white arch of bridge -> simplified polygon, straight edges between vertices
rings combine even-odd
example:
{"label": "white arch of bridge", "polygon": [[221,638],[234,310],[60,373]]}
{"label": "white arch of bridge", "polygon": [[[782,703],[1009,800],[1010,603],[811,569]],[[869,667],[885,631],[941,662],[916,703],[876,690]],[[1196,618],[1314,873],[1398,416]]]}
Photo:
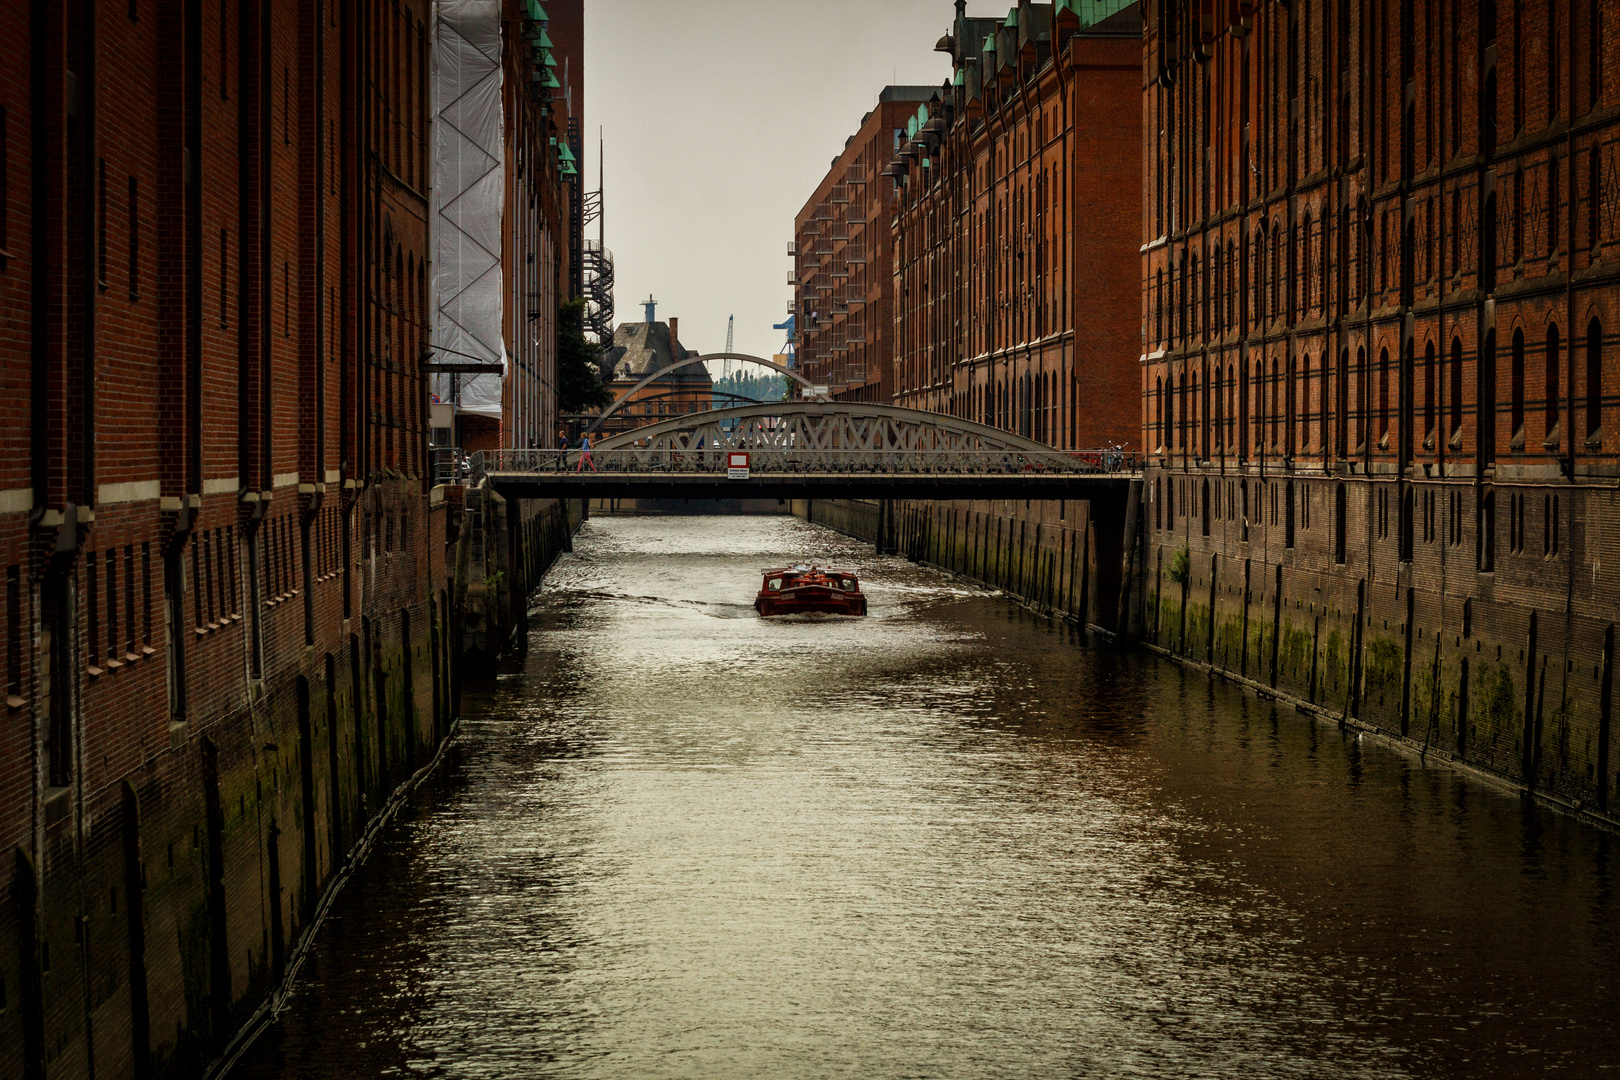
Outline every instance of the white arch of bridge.
{"label": "white arch of bridge", "polygon": [[617,399],[586,428],[587,432],[594,432],[605,421],[627,403],[638,391],[675,370],[713,360],[733,360],[758,364],[791,378],[806,388],[814,390],[817,386],[795,370],[766,359],[748,354],[729,352],[722,352],[687,358],[648,374],[627,390]]}

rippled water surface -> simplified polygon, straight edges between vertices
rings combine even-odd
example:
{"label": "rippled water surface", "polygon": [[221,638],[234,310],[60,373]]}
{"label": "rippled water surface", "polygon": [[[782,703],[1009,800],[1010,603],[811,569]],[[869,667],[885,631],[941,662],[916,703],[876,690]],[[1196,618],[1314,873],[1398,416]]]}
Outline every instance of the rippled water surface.
{"label": "rippled water surface", "polygon": [[[1095,646],[999,597],[791,518],[593,518],[536,596],[531,651],[493,685],[466,694],[462,737],[339,900],[280,1020],[232,1075],[239,1078],[419,1075],[454,1077],[1581,1077],[1620,1067],[1615,1011],[1620,948],[1611,838],[1476,782],[1367,743],[1146,656]],[[799,558],[859,565],[872,610],[868,618],[761,622],[750,607],[762,565]]]}

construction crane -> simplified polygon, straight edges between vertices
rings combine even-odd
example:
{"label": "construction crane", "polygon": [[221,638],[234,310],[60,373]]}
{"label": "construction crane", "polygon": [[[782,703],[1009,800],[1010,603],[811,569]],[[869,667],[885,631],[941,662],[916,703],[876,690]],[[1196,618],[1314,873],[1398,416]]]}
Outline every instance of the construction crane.
{"label": "construction crane", "polygon": [[[729,315],[727,335],[725,351],[728,355],[733,352],[734,332],[734,315]],[[729,378],[731,371],[731,361],[729,357],[723,363],[723,378]]]}

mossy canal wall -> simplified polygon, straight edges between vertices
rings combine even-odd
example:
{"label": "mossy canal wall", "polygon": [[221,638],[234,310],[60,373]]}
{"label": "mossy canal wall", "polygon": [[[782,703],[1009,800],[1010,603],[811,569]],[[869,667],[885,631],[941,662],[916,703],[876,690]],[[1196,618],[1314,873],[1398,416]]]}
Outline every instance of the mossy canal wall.
{"label": "mossy canal wall", "polygon": [[[1037,609],[1102,628],[1296,707],[1526,792],[1608,827],[1619,826],[1620,766],[1612,747],[1615,628],[1620,592],[1607,589],[1604,555],[1620,536],[1620,491],[1571,492],[1573,526],[1546,557],[1499,560],[1492,573],[1481,573],[1461,543],[1415,543],[1403,559],[1395,543],[1378,541],[1380,485],[1357,482],[1342,496],[1325,485],[1258,483],[1240,499],[1237,487],[1206,496],[1196,479],[1153,469],[1143,485],[1133,538],[1113,520],[1120,509],[1080,503],[820,501],[794,504],[797,515],[1012,593]],[[1366,543],[1347,546],[1331,526],[1337,513],[1353,536],[1360,518]]]}

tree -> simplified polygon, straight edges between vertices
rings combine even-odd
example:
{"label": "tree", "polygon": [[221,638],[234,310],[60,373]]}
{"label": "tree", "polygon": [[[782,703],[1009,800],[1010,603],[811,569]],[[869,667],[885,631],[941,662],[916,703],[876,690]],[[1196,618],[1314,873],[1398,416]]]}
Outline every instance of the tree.
{"label": "tree", "polygon": [[578,413],[590,408],[604,408],[613,402],[613,393],[601,380],[596,363],[602,347],[586,339],[583,331],[584,299],[563,301],[559,307],[558,332],[558,379],[559,411],[565,414]]}

